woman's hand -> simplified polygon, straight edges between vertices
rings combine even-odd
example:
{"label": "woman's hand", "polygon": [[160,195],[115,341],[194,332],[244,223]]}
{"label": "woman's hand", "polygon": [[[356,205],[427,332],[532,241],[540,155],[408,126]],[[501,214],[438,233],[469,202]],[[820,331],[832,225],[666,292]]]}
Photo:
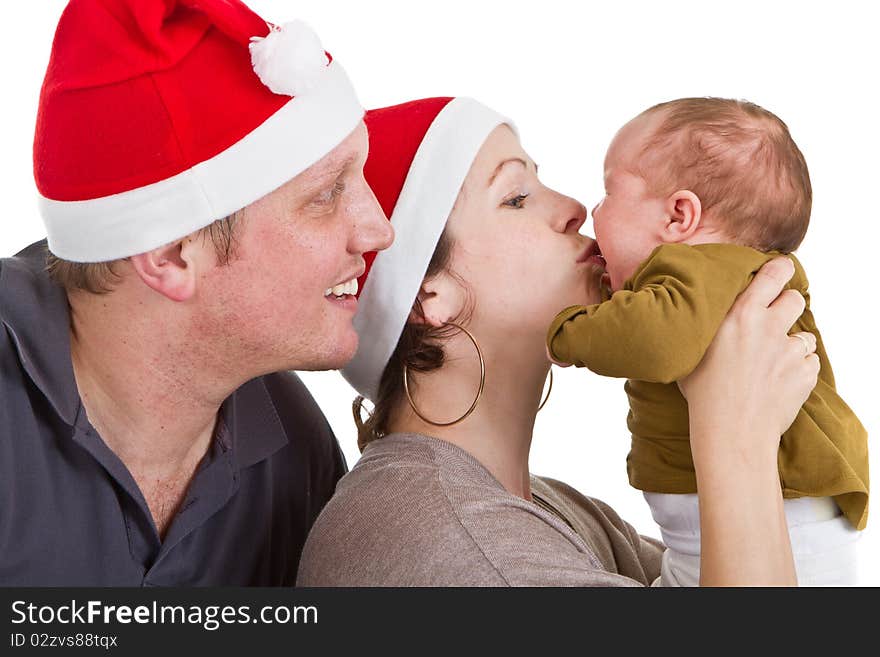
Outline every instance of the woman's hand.
{"label": "woman's hand", "polygon": [[689,406],[691,448],[696,472],[701,522],[701,585],[796,585],[797,581],[785,517],[777,465],[777,455],[780,436],[788,428],[816,382],[819,368],[814,335],[803,333],[798,337],[786,335],[804,309],[804,299],[797,291],[781,291],[794,272],[793,263],[783,256],[766,263],[733,305],[697,369],[679,384]]}

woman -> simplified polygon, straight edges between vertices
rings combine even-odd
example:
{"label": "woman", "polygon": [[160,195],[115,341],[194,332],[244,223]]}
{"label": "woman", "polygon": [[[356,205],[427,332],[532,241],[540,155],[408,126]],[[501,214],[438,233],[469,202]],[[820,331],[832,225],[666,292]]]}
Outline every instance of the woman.
{"label": "woman", "polygon": [[[363,454],[315,523],[302,556],[299,585],[651,585],[659,574],[662,545],[639,534],[604,503],[587,498],[559,482],[531,476],[527,467],[533,427],[549,365],[544,350],[545,331],[556,312],[567,305],[597,302],[603,268],[593,240],[577,233],[587,216],[583,205],[542,185],[510,122],[472,99],[426,99],[367,113],[371,144],[365,174],[396,231],[395,245],[378,256],[364,277],[356,320],[361,347],[343,374],[375,406],[370,417],[358,427]],[[701,497],[702,584],[796,584],[776,467],[778,441],[815,383],[819,360],[786,332],[804,307],[798,293],[779,293],[794,269],[785,258],[767,264],[731,311],[702,364],[681,385],[690,405],[691,440]],[[757,383],[775,382],[773,398],[755,392]],[[571,427],[574,434],[589,433],[588,414],[583,427]]]}

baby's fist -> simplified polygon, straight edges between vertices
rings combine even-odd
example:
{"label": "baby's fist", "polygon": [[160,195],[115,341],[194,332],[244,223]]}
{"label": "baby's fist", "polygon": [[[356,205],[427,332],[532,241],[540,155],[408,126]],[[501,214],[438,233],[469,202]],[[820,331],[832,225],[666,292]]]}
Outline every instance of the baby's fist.
{"label": "baby's fist", "polygon": [[545,351],[548,361],[555,365],[562,367],[570,367],[572,363],[567,363],[555,360],[550,352],[549,348],[545,343]]}

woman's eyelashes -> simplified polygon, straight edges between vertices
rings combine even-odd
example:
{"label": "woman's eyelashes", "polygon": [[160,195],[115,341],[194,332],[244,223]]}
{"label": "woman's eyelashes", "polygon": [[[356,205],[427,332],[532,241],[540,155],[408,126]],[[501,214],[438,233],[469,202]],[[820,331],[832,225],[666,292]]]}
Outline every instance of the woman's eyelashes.
{"label": "woman's eyelashes", "polygon": [[506,199],[502,202],[502,206],[518,209],[524,207],[524,202],[529,195],[528,193],[520,193]]}

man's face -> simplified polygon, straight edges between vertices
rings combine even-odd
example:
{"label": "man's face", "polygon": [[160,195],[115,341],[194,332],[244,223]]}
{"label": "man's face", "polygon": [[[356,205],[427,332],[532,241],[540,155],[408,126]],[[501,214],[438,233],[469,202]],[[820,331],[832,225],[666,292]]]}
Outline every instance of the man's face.
{"label": "man's face", "polygon": [[638,267],[662,241],[660,235],[665,215],[665,199],[651,192],[649,186],[637,171],[643,145],[647,137],[652,134],[657,118],[652,116],[640,116],[624,126],[616,135],[607,151],[604,167],[605,197],[592,209],[595,235],[605,261],[612,291],[619,290]]}
{"label": "man's face", "polygon": [[337,148],[288,183],[247,207],[238,226],[234,257],[229,266],[213,268],[202,276],[199,289],[212,296],[208,304],[212,311],[201,316],[199,333],[216,335],[228,348],[229,366],[259,373],[289,369],[312,370],[341,368],[354,354],[359,340],[351,324],[357,305],[356,297],[337,287],[357,278],[364,270],[363,253],[387,248],[393,240],[393,231],[362,174],[368,148],[366,128],[362,122]]}

